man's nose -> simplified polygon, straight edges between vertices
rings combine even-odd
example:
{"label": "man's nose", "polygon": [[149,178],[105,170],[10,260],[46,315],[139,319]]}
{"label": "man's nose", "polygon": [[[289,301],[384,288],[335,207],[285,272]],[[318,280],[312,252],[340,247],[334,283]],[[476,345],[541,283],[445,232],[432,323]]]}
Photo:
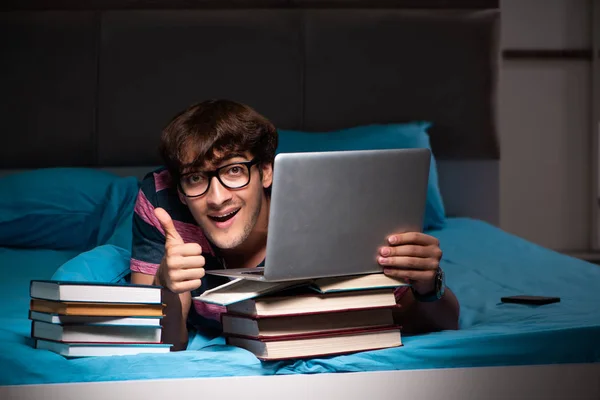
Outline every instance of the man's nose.
{"label": "man's nose", "polygon": [[212,177],[212,179],[210,187],[206,197],[207,201],[210,205],[214,205],[218,206],[226,202],[231,199],[231,192],[225,187],[220,182],[217,177]]}

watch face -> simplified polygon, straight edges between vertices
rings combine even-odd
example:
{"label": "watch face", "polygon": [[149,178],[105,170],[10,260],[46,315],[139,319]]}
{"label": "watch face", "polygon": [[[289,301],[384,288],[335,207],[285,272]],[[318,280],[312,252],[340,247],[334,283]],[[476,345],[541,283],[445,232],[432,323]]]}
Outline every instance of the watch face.
{"label": "watch face", "polygon": [[440,267],[436,276],[436,291],[439,299],[444,293],[444,273],[442,269]]}
{"label": "watch face", "polygon": [[413,290],[413,294],[417,301],[428,302],[435,301],[441,299],[444,294],[445,288],[445,282],[444,273],[441,268],[437,270],[436,275],[434,281],[434,288],[433,292],[430,292],[426,294],[419,294],[418,292],[414,291],[414,287],[411,287],[411,290]]}

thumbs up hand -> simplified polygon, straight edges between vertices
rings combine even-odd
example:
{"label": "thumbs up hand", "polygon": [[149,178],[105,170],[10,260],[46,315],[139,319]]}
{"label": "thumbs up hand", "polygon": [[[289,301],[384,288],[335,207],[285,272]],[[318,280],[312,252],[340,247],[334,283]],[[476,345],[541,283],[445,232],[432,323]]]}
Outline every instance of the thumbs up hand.
{"label": "thumbs up hand", "polygon": [[174,293],[178,293],[189,292],[201,286],[201,280],[205,274],[205,260],[202,254],[202,247],[197,243],[185,243],[177,231],[169,214],[163,208],[156,208],[154,212],[164,231],[165,235],[165,253],[157,272],[160,283]]}

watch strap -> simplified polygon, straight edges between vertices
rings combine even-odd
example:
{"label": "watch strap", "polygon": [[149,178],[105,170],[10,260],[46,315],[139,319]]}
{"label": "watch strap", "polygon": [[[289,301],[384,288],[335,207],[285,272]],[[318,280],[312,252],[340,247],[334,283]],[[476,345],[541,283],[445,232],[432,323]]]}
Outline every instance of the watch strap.
{"label": "watch strap", "polygon": [[433,302],[438,300],[442,298],[444,294],[445,288],[445,284],[444,273],[441,268],[438,268],[435,279],[435,286],[433,290],[427,293],[423,294],[418,293],[411,285],[412,292],[415,299],[420,302]]}

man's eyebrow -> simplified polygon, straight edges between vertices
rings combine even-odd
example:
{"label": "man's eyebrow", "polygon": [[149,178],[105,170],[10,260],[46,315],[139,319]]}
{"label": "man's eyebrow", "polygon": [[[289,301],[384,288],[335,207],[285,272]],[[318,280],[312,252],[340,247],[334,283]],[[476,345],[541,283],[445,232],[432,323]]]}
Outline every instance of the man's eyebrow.
{"label": "man's eyebrow", "polygon": [[220,164],[226,161],[230,160],[234,158],[245,158],[245,154],[244,154],[240,152],[235,152],[233,153],[229,153],[228,155],[224,156],[217,157],[212,160],[211,159],[211,164],[216,165]]}
{"label": "man's eyebrow", "polygon": [[[225,156],[214,157],[210,163],[213,166],[218,165],[224,162],[234,158],[246,158],[246,154],[239,152],[233,152],[229,153]],[[213,169],[217,167],[204,168],[198,163],[193,163],[184,167],[181,172],[181,175],[186,175],[197,172],[209,169]]]}

